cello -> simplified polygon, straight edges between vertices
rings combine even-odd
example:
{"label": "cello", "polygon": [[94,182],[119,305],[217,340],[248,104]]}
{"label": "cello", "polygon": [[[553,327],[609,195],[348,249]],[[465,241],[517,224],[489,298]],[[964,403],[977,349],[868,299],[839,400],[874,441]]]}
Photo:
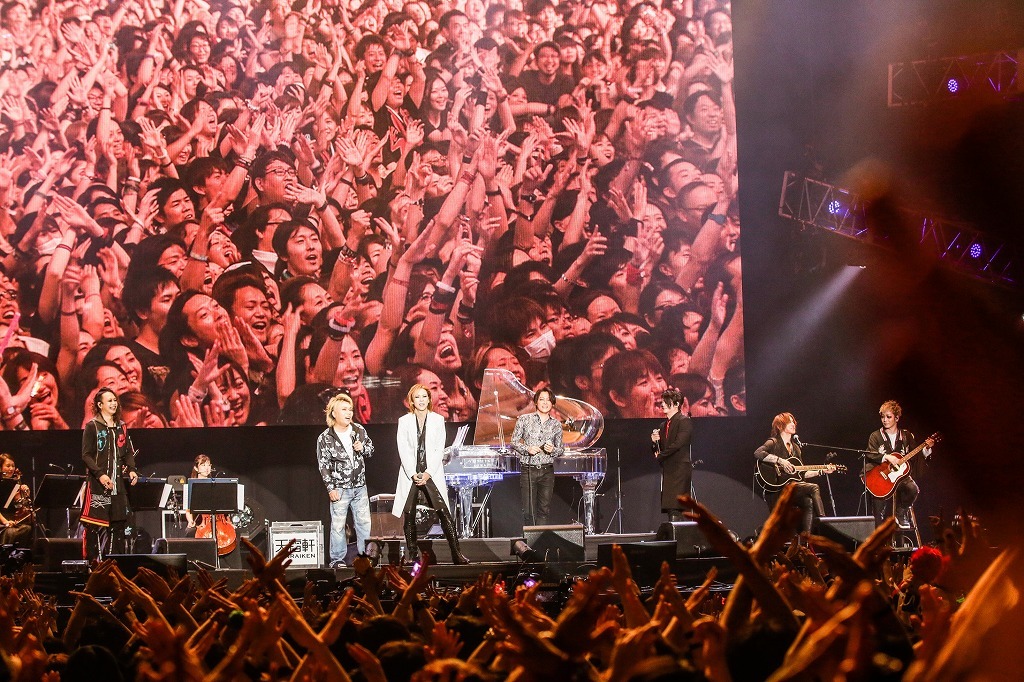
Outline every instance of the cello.
{"label": "cello", "polygon": [[[195,537],[201,539],[214,538],[216,532],[217,556],[226,556],[235,550],[237,546],[237,534],[234,526],[227,514],[213,514],[203,513],[201,519],[195,526]],[[210,478],[213,472],[211,459],[206,454],[200,454],[195,459],[191,478]]]}
{"label": "cello", "polygon": [[237,534],[234,526],[226,514],[217,514],[215,523],[212,514],[203,514],[200,522],[196,524],[196,531],[195,538],[208,539],[213,537],[213,527],[216,526],[216,534],[217,552],[219,556],[225,556],[235,550],[237,546]]}

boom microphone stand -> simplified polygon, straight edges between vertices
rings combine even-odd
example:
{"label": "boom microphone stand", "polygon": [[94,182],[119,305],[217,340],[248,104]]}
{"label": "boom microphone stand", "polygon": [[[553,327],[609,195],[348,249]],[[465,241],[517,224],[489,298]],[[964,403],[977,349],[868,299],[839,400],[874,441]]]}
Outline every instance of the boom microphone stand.
{"label": "boom microphone stand", "polygon": [[[862,449],[836,446],[823,444],[803,443],[803,447],[818,447],[833,451],[856,453],[860,456],[862,466],[861,469],[862,492],[858,503],[857,514],[860,514],[861,505],[863,504],[865,511],[865,515],[870,515],[868,500],[868,493],[865,480],[863,473],[866,467],[866,455],[871,453],[871,451]],[[825,475],[833,511],[833,515],[836,515],[836,510],[829,474]]]}

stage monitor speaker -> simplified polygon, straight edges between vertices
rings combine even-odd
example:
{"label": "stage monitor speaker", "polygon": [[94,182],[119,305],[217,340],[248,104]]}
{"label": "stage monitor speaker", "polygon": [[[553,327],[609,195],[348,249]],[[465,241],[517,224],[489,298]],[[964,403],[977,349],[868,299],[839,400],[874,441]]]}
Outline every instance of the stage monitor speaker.
{"label": "stage monitor speaker", "polygon": [[696,522],[664,522],[659,526],[656,538],[660,541],[674,541],[676,545],[676,558],[690,558],[709,555],[711,550],[704,535],[699,529]]}
{"label": "stage monitor speaker", "polygon": [[217,565],[217,542],[212,538],[165,538],[157,540],[154,544],[154,554],[185,554],[189,562],[201,562],[208,567]]}
{"label": "stage monitor speaker", "polygon": [[63,561],[83,560],[83,540],[79,538],[43,538],[36,539],[33,555],[40,564],[42,572],[60,572]]}
{"label": "stage monitor speaker", "polygon": [[169,580],[172,569],[180,577],[185,576],[187,572],[187,556],[183,553],[177,554],[109,554],[105,558],[114,559],[120,569],[129,579],[133,578],[141,567],[151,570]]}
{"label": "stage monitor speaker", "polygon": [[544,557],[546,561],[572,561],[581,562],[585,560],[584,528],[582,524],[524,526],[523,533],[525,541],[530,548]]}
{"label": "stage monitor speaker", "polygon": [[[671,567],[676,559],[677,551],[677,543],[672,540],[659,541],[624,543],[619,544],[623,551],[630,567],[634,582],[643,590],[653,588],[659,579],[662,563],[667,561]],[[613,567],[612,550],[614,543],[598,544],[598,564],[607,567]]]}
{"label": "stage monitor speaker", "polygon": [[848,551],[853,551],[861,544],[874,532],[875,526],[873,516],[849,516],[847,517],[820,517],[815,525],[814,532],[819,535],[840,544]]}

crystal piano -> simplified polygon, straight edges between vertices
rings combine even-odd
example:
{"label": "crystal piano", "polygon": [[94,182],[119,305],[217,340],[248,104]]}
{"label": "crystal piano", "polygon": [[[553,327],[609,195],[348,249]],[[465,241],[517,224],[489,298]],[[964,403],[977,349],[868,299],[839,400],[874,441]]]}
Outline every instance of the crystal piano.
{"label": "crystal piano", "polygon": [[[479,521],[490,495],[492,485],[505,477],[519,473],[519,457],[508,443],[518,417],[534,410],[532,391],[520,383],[509,370],[487,368],[484,372],[473,444],[449,448],[451,457],[445,465],[446,483],[457,491],[459,529],[462,537],[470,537]],[[594,406],[582,401],[559,396],[551,413],[562,423],[564,454],[555,460],[555,475],[570,476],[580,484],[583,492],[584,514],[583,523],[588,534],[594,533],[596,491],[603,479],[607,468],[607,455],[605,449],[591,446],[599,439],[604,427],[603,416]],[[472,513],[474,489],[487,486],[487,492],[475,520]]]}

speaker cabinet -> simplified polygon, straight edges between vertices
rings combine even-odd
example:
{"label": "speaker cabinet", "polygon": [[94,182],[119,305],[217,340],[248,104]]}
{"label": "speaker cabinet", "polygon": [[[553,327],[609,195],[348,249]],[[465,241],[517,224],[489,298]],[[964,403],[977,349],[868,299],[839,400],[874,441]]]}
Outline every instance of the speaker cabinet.
{"label": "speaker cabinet", "polygon": [[189,562],[201,562],[209,566],[217,566],[217,545],[216,540],[209,538],[164,538],[162,543],[159,539],[154,545],[154,554],[184,554]]}
{"label": "speaker cabinet", "polygon": [[696,522],[664,522],[659,526],[656,538],[660,541],[673,541],[676,545],[676,558],[690,558],[709,555],[711,551],[704,534],[698,529]]}
{"label": "speaker cabinet", "polygon": [[42,572],[59,572],[63,561],[81,560],[84,558],[83,551],[83,538],[46,538],[38,538],[34,547],[33,556],[40,562]]}
{"label": "speaker cabinet", "polygon": [[873,533],[875,528],[873,516],[849,516],[847,517],[822,517],[818,519],[814,531],[819,535],[840,544],[848,551],[853,551]]}
{"label": "speaker cabinet", "polygon": [[[634,581],[643,590],[654,588],[660,576],[660,571],[662,563],[667,561],[671,567],[675,563],[677,551],[677,542],[670,540],[660,541],[625,543],[619,544],[624,553],[630,568]],[[598,565],[609,567],[613,567],[612,550],[614,543],[598,545]]]}
{"label": "speaker cabinet", "polygon": [[178,554],[110,554],[105,558],[114,559],[121,571],[129,578],[133,578],[141,567],[151,570],[168,580],[172,570],[180,577],[187,574],[187,556],[182,553]]}
{"label": "speaker cabinet", "polygon": [[534,550],[545,557],[545,561],[570,561],[583,562],[585,558],[584,529],[582,524],[524,526],[523,535],[526,543]]}

